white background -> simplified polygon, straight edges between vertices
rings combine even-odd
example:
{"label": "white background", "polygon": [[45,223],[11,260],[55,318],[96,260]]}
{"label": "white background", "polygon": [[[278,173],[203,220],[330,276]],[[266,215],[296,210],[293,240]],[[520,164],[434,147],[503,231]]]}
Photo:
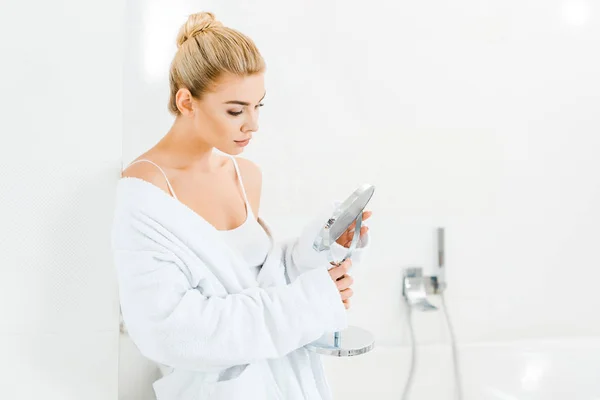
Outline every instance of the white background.
{"label": "white background", "polygon": [[[117,372],[121,400],[148,399],[156,370],[140,358],[128,337],[118,335],[118,299],[109,246],[114,189],[121,168],[160,139],[173,121],[168,112],[168,67],[174,53],[176,32],[190,13],[205,10],[254,39],[267,62],[267,95],[261,113],[261,128],[244,154],[263,168],[262,215],[282,238],[296,234],[306,219],[332,199],[342,199],[365,181],[376,186],[371,208],[372,251],[357,274],[350,321],[375,333],[378,348],[368,355],[345,360],[327,359],[327,369],[337,399],[400,398],[409,365],[409,338],[401,295],[402,267],[423,265],[426,273],[434,272],[434,228],[444,226],[447,231],[447,302],[457,339],[466,399],[600,399],[600,300],[596,290],[599,282],[600,170],[600,6],[592,1],[478,0],[408,2],[276,1],[208,1],[49,2],[36,1],[3,3],[0,15],[2,144],[0,148],[2,239],[0,354],[3,360],[0,397],[14,399],[117,399]],[[441,312],[413,314],[419,357],[416,379],[410,399],[453,399],[450,339]]]}
{"label": "white background", "polygon": [[86,2],[72,0],[19,2],[2,0],[0,7],[0,129],[2,140],[0,144],[0,247],[2,256],[0,272],[0,399],[105,400],[117,398],[118,340],[118,303],[115,273],[112,264],[109,235],[113,208],[115,183],[119,176],[122,138],[122,97],[123,5],[120,1]]}

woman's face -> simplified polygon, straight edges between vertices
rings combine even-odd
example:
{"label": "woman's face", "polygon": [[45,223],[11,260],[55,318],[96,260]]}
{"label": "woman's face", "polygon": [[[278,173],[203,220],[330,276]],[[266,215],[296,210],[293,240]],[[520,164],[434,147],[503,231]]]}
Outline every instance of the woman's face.
{"label": "woman's face", "polygon": [[193,120],[194,130],[200,134],[203,141],[223,152],[232,155],[240,154],[258,129],[259,110],[262,105],[262,101],[265,95],[264,73],[241,77],[232,75],[223,76],[212,91],[204,94],[201,100],[194,100],[194,109]]}

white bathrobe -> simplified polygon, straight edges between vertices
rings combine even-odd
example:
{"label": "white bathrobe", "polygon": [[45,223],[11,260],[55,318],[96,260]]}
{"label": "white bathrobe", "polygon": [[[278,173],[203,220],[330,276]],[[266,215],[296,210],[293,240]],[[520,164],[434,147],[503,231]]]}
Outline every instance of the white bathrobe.
{"label": "white bathrobe", "polygon": [[[312,249],[312,242],[333,209],[333,204],[306,227],[296,240],[279,244],[274,242],[271,230],[263,219],[258,219],[271,239],[271,249],[257,279],[235,250],[222,241],[214,227],[188,207],[159,188],[143,180],[129,177],[120,179],[117,185],[116,206],[112,234],[112,245],[118,280],[122,315],[128,333],[142,354],[160,366],[164,376],[153,384],[158,400],[245,399],[305,399],[316,400],[333,398],[324,373],[321,356],[303,347],[324,334],[347,328],[347,316],[338,289],[328,273],[329,263],[325,252],[319,253]],[[358,263],[369,242],[368,233],[352,256],[353,266]],[[333,250],[337,260],[343,257],[347,249],[335,244]]]}

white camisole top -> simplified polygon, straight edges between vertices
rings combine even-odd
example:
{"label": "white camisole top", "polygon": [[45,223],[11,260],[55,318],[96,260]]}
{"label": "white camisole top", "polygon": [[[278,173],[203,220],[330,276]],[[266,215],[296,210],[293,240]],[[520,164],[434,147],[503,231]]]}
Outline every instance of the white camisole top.
{"label": "white camisole top", "polygon": [[[246,262],[249,268],[251,268],[256,278],[266,258],[271,246],[270,238],[262,227],[258,222],[256,217],[253,212],[247,197],[237,162],[234,156],[230,156],[233,162],[236,171],[237,177],[243,193],[247,216],[245,221],[239,227],[229,230],[218,230],[219,233],[232,249],[238,252]],[[174,198],[179,201],[174,191],[166,174],[160,166],[150,160],[144,159],[140,159],[131,163],[130,165],[140,162],[149,162],[158,168],[166,179],[170,191]]]}

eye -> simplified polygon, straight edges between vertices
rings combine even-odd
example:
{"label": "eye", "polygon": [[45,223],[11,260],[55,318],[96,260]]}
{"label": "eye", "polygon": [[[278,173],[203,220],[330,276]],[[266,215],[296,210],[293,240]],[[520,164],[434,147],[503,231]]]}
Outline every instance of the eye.
{"label": "eye", "polygon": [[[233,116],[238,116],[242,114],[243,113],[243,109],[242,111],[236,112],[232,111],[228,111],[229,114]],[[263,107],[264,105],[264,103],[261,103],[257,105],[256,108]]]}

